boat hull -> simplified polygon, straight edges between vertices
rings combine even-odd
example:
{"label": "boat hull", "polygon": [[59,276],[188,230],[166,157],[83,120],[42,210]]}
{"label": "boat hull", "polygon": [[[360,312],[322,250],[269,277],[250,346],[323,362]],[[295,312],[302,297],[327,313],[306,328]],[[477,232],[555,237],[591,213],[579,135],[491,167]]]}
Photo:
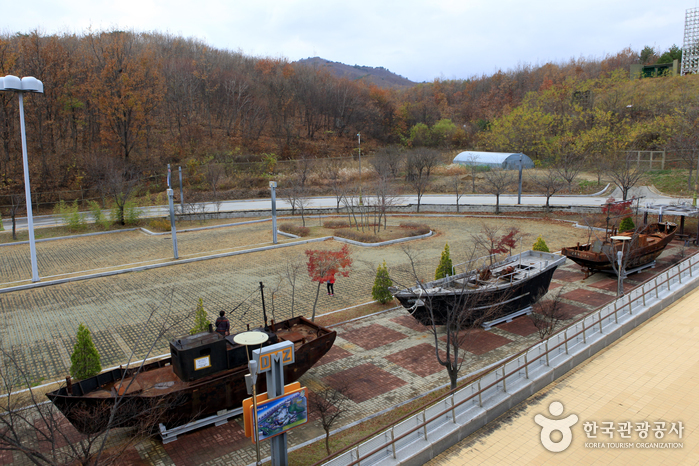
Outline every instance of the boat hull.
{"label": "boat hull", "polygon": [[[628,257],[625,268],[628,270],[644,266],[655,261],[674,238],[676,231],[676,225],[671,223],[650,224],[631,240],[639,243],[631,248],[631,252],[625,252]],[[612,253],[609,241],[605,240],[595,251],[594,244],[589,244],[563,248],[561,254],[583,267],[591,271],[599,271],[609,273],[616,273],[610,257],[616,257],[616,251],[621,249],[619,242]]]}
{"label": "boat hull", "polygon": [[[246,364],[188,383],[182,387],[170,390],[165,386],[170,382],[161,382],[164,386],[161,393],[156,389],[117,396],[112,390],[112,397],[95,397],[96,391],[121,379],[125,371],[127,376],[137,373],[134,369],[116,369],[82,381],[73,383],[70,391],[65,387],[46,395],[79,432],[98,432],[107,427],[137,427],[152,428],[161,423],[170,428],[198,419],[214,415],[219,411],[240,408],[243,400],[249,397],[244,378],[249,372]],[[284,367],[285,384],[296,381],[326,354],[334,343],[336,332],[313,324],[323,333],[311,341],[295,344],[295,363]],[[171,357],[144,366],[135,378],[144,385],[150,379],[157,384],[157,380],[172,380]],[[259,393],[266,391],[266,377],[259,377],[257,387]],[[312,324],[302,317],[289,320],[302,320],[307,324]],[[114,419],[109,423],[109,416],[114,414]],[[276,324],[280,326],[289,321]]]}
{"label": "boat hull", "polygon": [[[541,252],[551,261],[537,273],[532,274],[526,278],[512,283],[470,290],[464,288],[425,293],[416,287],[395,293],[395,297],[412,315],[415,319],[425,325],[444,325],[456,322],[453,309],[464,308],[463,314],[458,318],[461,325],[467,325],[484,320],[491,320],[517,311],[536,303],[548,290],[555,270],[565,262],[565,257]],[[443,279],[423,285],[422,290],[429,290],[444,284]],[[509,263],[516,263],[516,256]],[[459,274],[450,279],[459,279]]]}

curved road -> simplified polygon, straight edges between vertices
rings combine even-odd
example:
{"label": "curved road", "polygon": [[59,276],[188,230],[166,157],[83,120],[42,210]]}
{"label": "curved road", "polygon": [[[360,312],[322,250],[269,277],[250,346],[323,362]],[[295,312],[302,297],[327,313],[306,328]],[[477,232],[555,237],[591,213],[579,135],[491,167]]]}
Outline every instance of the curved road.
{"label": "curved road", "polygon": [[[601,206],[610,197],[617,199],[622,198],[617,188],[611,195],[602,196],[598,195],[584,196],[553,196],[550,200],[550,206]],[[271,211],[271,199],[251,199],[222,201],[220,205],[220,211]],[[632,190],[631,195],[643,196],[644,202],[653,203],[671,203],[680,199],[665,196],[646,187],[639,187]],[[482,205],[486,206],[495,205],[496,199],[493,194],[462,195],[458,205]],[[421,205],[456,205],[456,197],[452,194],[425,194],[421,200]],[[334,196],[309,198],[307,208],[336,208],[336,200]],[[34,223],[36,228],[53,226],[63,223],[61,217],[54,215],[34,216]],[[547,197],[540,195],[522,195],[521,205],[539,207],[545,205]],[[167,206],[150,206],[141,208],[145,217],[155,217],[168,215],[169,211]],[[393,205],[400,206],[417,204],[417,195],[395,196]],[[514,194],[505,194],[500,196],[500,206],[512,206],[517,205],[518,196]],[[277,197],[277,209],[291,209],[290,203],[285,199]],[[17,229],[27,229],[26,217],[17,218]],[[206,212],[216,212],[216,207],[214,203],[205,203]],[[9,219],[5,218],[4,223],[6,230],[11,224]],[[365,203],[370,203],[371,196],[365,196]]]}

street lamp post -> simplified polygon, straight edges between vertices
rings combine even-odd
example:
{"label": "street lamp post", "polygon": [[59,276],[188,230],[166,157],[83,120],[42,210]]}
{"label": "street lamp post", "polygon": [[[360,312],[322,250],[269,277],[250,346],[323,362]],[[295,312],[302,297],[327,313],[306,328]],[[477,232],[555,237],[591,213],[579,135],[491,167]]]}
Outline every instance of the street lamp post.
{"label": "street lamp post", "polygon": [[618,276],[617,293],[617,297],[624,296],[623,281],[625,274],[625,270],[623,270],[623,263],[624,247],[626,242],[631,240],[633,238],[626,236],[611,236],[612,241],[622,241],[622,246],[621,251],[617,251],[617,270]]}
{"label": "street lamp post", "polygon": [[19,97],[20,125],[23,159],[24,178],[27,212],[28,231],[30,246],[32,277],[32,282],[39,282],[35,242],[29,176],[24,112],[23,99],[24,93],[43,93],[43,83],[39,80],[33,77],[24,77],[20,79],[16,76],[8,75],[3,78],[0,76],[0,91],[8,91],[17,93]]}
{"label": "street lamp post", "polygon": [[519,157],[519,171],[518,192],[518,200],[517,204],[521,206],[522,185],[522,177],[523,161],[523,157],[521,154]]}
{"label": "street lamp post", "polygon": [[276,193],[277,181],[270,181],[269,184],[271,191],[272,221],[273,219],[273,244],[277,244],[277,225],[276,202]]}

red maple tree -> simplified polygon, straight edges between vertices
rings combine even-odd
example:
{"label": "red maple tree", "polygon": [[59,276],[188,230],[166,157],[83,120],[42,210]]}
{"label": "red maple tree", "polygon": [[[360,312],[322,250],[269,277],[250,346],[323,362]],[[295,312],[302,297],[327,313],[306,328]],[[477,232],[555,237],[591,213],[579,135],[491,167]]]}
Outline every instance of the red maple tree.
{"label": "red maple tree", "polygon": [[611,217],[618,217],[628,215],[632,213],[631,207],[634,199],[623,201],[617,201],[611,196],[602,207],[602,212],[609,215]]}
{"label": "red maple tree", "polygon": [[325,250],[306,250],[305,252],[308,258],[307,267],[309,276],[311,280],[318,283],[316,295],[313,307],[312,318],[313,322],[315,318],[316,308],[321,285],[338,274],[345,277],[349,275],[350,269],[352,262],[348,245],[344,245],[339,251]]}

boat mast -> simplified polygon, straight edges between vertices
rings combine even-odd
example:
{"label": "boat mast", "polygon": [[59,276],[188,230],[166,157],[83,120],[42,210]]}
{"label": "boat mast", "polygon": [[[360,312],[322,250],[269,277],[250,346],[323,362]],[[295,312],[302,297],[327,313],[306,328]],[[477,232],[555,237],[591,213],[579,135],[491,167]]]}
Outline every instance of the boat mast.
{"label": "boat mast", "polygon": [[267,327],[268,325],[267,317],[266,312],[264,294],[264,290],[263,292],[264,287],[263,282],[259,282],[261,295],[262,305],[263,314],[264,322],[264,326]]}

